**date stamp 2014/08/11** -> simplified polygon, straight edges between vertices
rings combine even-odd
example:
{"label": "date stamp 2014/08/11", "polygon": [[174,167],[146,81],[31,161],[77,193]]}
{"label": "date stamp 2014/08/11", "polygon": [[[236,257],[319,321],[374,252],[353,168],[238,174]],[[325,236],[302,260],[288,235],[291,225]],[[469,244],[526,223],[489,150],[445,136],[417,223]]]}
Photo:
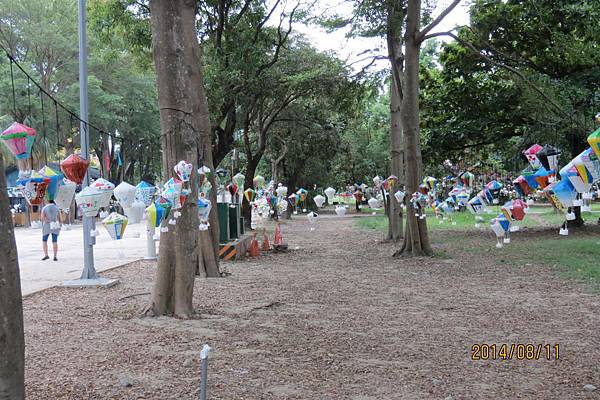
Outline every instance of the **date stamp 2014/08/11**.
{"label": "date stamp 2014/08/11", "polygon": [[471,346],[471,360],[477,361],[482,360],[498,360],[502,361],[519,360],[539,360],[558,361],[560,356],[560,348],[559,344],[545,344],[523,343],[501,344],[496,344],[476,343]]}

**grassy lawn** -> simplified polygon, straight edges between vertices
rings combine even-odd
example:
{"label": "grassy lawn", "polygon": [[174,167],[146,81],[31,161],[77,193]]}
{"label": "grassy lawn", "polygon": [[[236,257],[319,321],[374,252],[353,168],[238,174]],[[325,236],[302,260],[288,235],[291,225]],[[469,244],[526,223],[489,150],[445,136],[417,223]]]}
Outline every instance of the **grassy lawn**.
{"label": "grassy lawn", "polygon": [[[452,220],[457,223],[453,226],[448,219],[441,224],[434,215],[428,215],[428,226],[432,233],[432,242],[439,245],[436,256],[444,258],[451,257],[457,250],[479,256],[492,252],[499,263],[513,265],[532,263],[539,263],[555,268],[567,277],[591,283],[600,290],[600,236],[592,233],[585,233],[564,237],[558,236],[558,227],[564,220],[564,216],[556,213],[551,207],[534,207],[530,210],[537,216],[528,215],[517,224],[522,227],[556,227],[556,236],[541,235],[537,237],[530,234],[521,238],[519,232],[512,233],[512,242],[500,249],[495,248],[495,240],[488,230],[487,223],[498,214],[496,212],[482,215],[485,221],[480,228],[475,228],[475,217],[468,212],[452,213]],[[387,218],[383,216],[356,219],[356,223],[359,228],[378,230],[383,232],[387,230]],[[596,212],[582,214],[588,225],[595,225],[600,213]],[[486,237],[475,240],[473,236],[482,231],[486,232]],[[443,231],[454,231],[454,234],[448,235]]]}

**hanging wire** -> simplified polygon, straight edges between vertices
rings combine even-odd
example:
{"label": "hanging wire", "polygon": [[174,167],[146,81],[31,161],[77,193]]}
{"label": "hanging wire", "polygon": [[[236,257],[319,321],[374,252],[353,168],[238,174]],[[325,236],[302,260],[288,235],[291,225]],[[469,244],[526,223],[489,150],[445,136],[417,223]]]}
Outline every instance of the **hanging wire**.
{"label": "hanging wire", "polygon": [[16,117],[16,99],[13,75],[13,64],[41,91],[53,101],[57,107],[59,107],[69,114],[76,120],[83,123],[88,127],[94,129],[100,133],[122,142],[127,141],[123,137],[117,136],[106,131],[91,124],[87,121],[83,121],[78,115],[60,102],[40,85],[34,78],[29,75],[4,47],[0,43],[0,48],[4,51],[10,62],[12,87],[13,93],[13,107]]}
{"label": "hanging wire", "polygon": [[31,122],[32,114],[32,106],[31,101],[30,84],[30,80],[28,77],[27,83],[27,87],[28,105],[28,116]]}
{"label": "hanging wire", "polygon": [[44,105],[43,94],[41,90],[40,91],[41,115],[42,121],[42,128],[43,140],[44,148],[43,146],[45,164],[47,165],[48,164],[47,153],[47,140],[46,136],[45,119]]}
{"label": "hanging wire", "polygon": [[60,152],[60,145],[59,120],[58,107],[57,102],[58,101],[54,100],[55,112],[56,133],[57,141],[57,152]]}
{"label": "hanging wire", "polygon": [[13,104],[13,108],[14,116],[15,120],[17,118],[16,99],[13,70],[13,60],[14,59],[10,58],[10,68],[11,82],[12,88]]}

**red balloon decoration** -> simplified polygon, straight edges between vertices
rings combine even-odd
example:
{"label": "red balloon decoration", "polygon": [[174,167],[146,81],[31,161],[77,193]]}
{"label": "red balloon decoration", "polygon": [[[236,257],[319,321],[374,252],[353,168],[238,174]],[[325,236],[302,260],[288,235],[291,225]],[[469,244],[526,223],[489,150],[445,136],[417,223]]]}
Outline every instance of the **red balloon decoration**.
{"label": "red balloon decoration", "polygon": [[78,184],[82,183],[88,168],[89,164],[89,160],[81,158],[78,154],[71,154],[62,162],[60,166],[66,178]]}
{"label": "red balloon decoration", "polygon": [[231,182],[231,183],[227,185],[227,189],[231,195],[233,199],[238,191],[238,187],[235,183]]}

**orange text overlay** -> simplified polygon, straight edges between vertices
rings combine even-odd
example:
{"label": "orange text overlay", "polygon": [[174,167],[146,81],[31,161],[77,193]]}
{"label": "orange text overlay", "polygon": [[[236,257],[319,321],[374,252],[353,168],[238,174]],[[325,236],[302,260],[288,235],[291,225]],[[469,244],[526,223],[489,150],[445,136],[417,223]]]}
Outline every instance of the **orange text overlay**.
{"label": "orange text overlay", "polygon": [[526,343],[498,344],[476,343],[471,346],[471,360],[477,361],[482,360],[498,360],[502,361],[517,360],[539,360],[558,361],[560,356],[560,348],[559,344],[542,344]]}

